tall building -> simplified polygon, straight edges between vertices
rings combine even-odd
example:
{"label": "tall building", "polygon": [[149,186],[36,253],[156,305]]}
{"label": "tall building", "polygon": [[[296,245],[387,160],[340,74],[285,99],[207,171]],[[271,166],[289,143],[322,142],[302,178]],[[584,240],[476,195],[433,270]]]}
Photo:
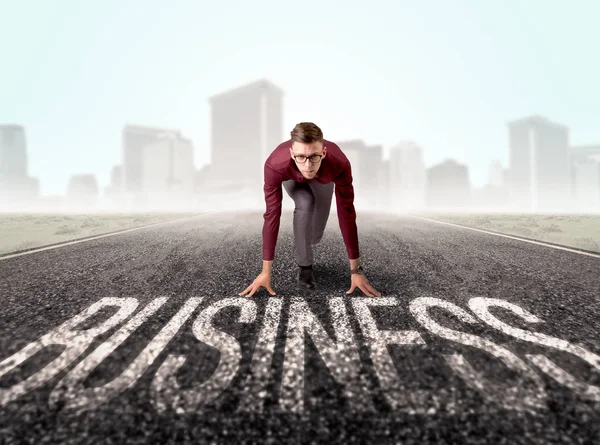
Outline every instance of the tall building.
{"label": "tall building", "polygon": [[465,208],[472,205],[471,189],[468,172],[468,167],[463,164],[459,164],[455,159],[447,159],[442,162],[435,165],[427,169],[427,190],[426,194],[427,206],[440,209]]}
{"label": "tall building", "polygon": [[570,157],[571,161],[585,161],[591,158],[597,158],[600,154],[600,144],[588,144],[586,145],[581,145],[571,146],[569,149]]}
{"label": "tall building", "polygon": [[490,162],[488,170],[488,185],[495,187],[499,187],[504,185],[504,168],[499,160],[494,160]]}
{"label": "tall building", "polygon": [[596,212],[600,210],[600,144],[594,145],[582,145],[570,147],[572,195],[575,205],[578,210]]}
{"label": "tall building", "polygon": [[142,187],[145,203],[150,206],[158,208],[181,207],[191,204],[190,200],[194,191],[194,179],[196,171],[194,163],[193,143],[188,139],[183,137],[179,132],[175,132],[144,147],[142,159]]}
{"label": "tall building", "polygon": [[204,166],[197,170],[195,174],[194,187],[194,193],[197,194],[201,193],[202,189],[206,183],[208,179],[210,172],[210,164],[205,164]]}
{"label": "tall building", "polygon": [[390,163],[389,158],[381,161],[379,170],[377,172],[377,200],[377,204],[378,208],[382,211],[390,211]]}
{"label": "tall building", "polygon": [[382,204],[385,200],[379,196],[382,181],[385,181],[385,173],[381,172],[387,167],[383,160],[383,149],[381,145],[366,145],[362,139],[353,139],[342,141],[335,141],[350,162],[352,171],[355,200],[355,207],[367,210],[375,210],[380,209]]}
{"label": "tall building", "polygon": [[111,191],[115,194],[120,194],[123,189],[123,165],[114,165],[111,171],[111,182],[110,180]]}
{"label": "tall building", "polygon": [[3,179],[24,178],[28,176],[28,164],[25,133],[24,127],[17,125],[0,125],[0,173]]}
{"label": "tall building", "polygon": [[122,209],[125,199],[123,192],[123,165],[114,165],[111,170],[110,180],[110,184],[104,188],[104,200],[109,208],[115,210]]}
{"label": "tall building", "polygon": [[126,202],[132,207],[145,207],[151,204],[160,193],[162,202],[168,201],[172,203],[182,198],[181,194],[193,189],[193,178],[195,169],[193,155],[193,146],[190,140],[183,137],[180,131],[175,129],[134,125],[126,125],[123,130],[122,139],[123,156],[122,161],[121,191],[126,197]]}
{"label": "tall building", "polygon": [[68,207],[75,209],[86,210],[91,210],[96,208],[99,195],[99,189],[96,177],[92,174],[71,175],[67,188]]}
{"label": "tall building", "polygon": [[515,206],[518,210],[533,211],[557,211],[566,210],[570,207],[571,189],[571,177],[569,153],[569,130],[566,126],[552,122],[546,118],[538,115],[534,115],[525,118],[512,121],[507,124],[509,134],[510,186],[511,207]]}
{"label": "tall building", "polygon": [[507,175],[507,169],[503,167],[499,160],[492,160],[488,167],[488,180],[485,186],[473,188],[472,193],[472,205],[479,208],[481,210],[488,211],[507,210],[508,200]]}
{"label": "tall building", "polygon": [[283,90],[266,79],[262,79],[221,93],[208,98],[211,109],[211,164],[209,174],[204,189],[215,191],[225,188],[243,188],[260,198],[264,176],[264,164],[268,156],[283,140]]}
{"label": "tall building", "polygon": [[38,179],[28,176],[28,162],[26,136],[24,127],[19,125],[8,124],[4,125],[0,125],[0,209],[20,207],[25,208],[31,203],[39,198],[40,188]]}
{"label": "tall building", "polygon": [[505,187],[507,190],[510,184],[510,168],[508,167],[504,168],[503,169],[502,176],[502,180]]}
{"label": "tall building", "polygon": [[579,211],[590,212],[596,212],[600,211],[600,156],[597,157],[591,156],[590,157],[574,162],[573,168],[574,174],[574,180],[573,184],[575,208]]}
{"label": "tall building", "polygon": [[389,166],[383,158],[383,146],[380,144],[367,145],[364,153],[365,155],[363,160],[364,164],[363,172],[369,172],[363,179],[362,183],[365,188],[366,196],[370,203],[370,207],[374,210],[380,210],[384,208],[386,201],[386,196],[382,194],[382,183],[387,181],[389,176],[386,170]]}
{"label": "tall building", "polygon": [[159,141],[165,135],[173,133],[178,133],[178,130],[166,128],[152,127],[136,125],[125,125],[122,132],[122,159],[123,173],[123,192],[128,193],[133,193],[142,192],[143,174],[144,148]]}
{"label": "tall building", "polygon": [[423,158],[423,151],[422,147],[411,141],[403,141],[391,147],[389,163],[390,167],[389,196],[389,204],[392,211],[404,211],[419,210],[424,208],[426,204],[426,169]]}

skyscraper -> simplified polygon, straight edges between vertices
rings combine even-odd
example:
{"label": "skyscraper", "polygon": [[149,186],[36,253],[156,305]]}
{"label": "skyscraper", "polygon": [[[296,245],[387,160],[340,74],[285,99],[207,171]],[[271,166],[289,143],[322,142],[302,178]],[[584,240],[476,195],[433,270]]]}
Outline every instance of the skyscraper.
{"label": "skyscraper", "polygon": [[5,179],[20,179],[28,177],[28,161],[27,157],[25,132],[24,127],[17,125],[0,125],[0,178]]}
{"label": "skyscraper", "polygon": [[35,178],[29,177],[28,172],[28,166],[27,145],[26,141],[25,130],[23,126],[11,124],[0,125],[0,208],[6,208],[16,206],[25,207],[35,199],[39,197],[39,181]]}
{"label": "skyscraper", "polygon": [[570,203],[571,190],[571,178],[569,152],[569,131],[567,127],[553,122],[539,115],[535,115],[512,121],[507,124],[509,133],[510,183],[511,206],[521,210],[540,211],[560,211],[568,208]]}
{"label": "skyscraper", "polygon": [[190,140],[184,138],[179,130],[166,128],[141,126],[137,125],[126,125],[123,130],[122,137],[122,184],[121,191],[127,196],[127,202],[136,207],[144,206],[149,202],[148,191],[149,183],[156,180],[158,175],[162,175],[160,181],[171,181],[174,186],[172,187],[173,193],[178,188],[173,184],[190,184],[190,191],[192,188],[194,167],[193,158],[193,148]]}
{"label": "skyscraper", "polygon": [[426,168],[423,159],[423,152],[422,147],[415,143],[410,141],[403,141],[390,148],[390,178],[389,185],[390,205],[393,211],[402,210],[418,210],[425,207],[426,201],[425,190],[426,192]]}
{"label": "skyscraper", "polygon": [[442,162],[435,165],[427,169],[427,206],[441,209],[458,208],[464,208],[472,205],[471,189],[468,172],[468,167],[463,164],[459,164],[455,159],[447,159]]}
{"label": "skyscraper", "polygon": [[193,143],[178,132],[176,133],[168,133],[158,140],[144,147],[142,153],[142,187],[145,202],[153,207],[159,208],[184,207],[192,205],[191,201],[194,188],[194,178],[196,171],[194,163]]}
{"label": "skyscraper", "polygon": [[357,209],[374,210],[381,206],[385,199],[379,200],[378,195],[380,192],[381,180],[385,181],[386,175],[381,170],[387,167],[382,158],[383,156],[383,149],[381,145],[368,145],[361,139],[348,139],[350,140],[335,141],[349,161],[351,165],[355,198],[354,202]]}
{"label": "skyscraper", "polygon": [[122,132],[122,159],[123,173],[123,191],[127,193],[134,193],[142,191],[143,175],[143,163],[144,157],[143,152],[143,148],[160,140],[162,134],[177,133],[180,131],[174,129],[134,125],[125,125]]}
{"label": "skyscraper", "polygon": [[283,90],[265,79],[262,79],[216,95],[209,98],[211,110],[211,167],[206,187],[216,190],[223,186],[237,185],[259,195],[262,189],[264,163],[269,154],[283,141]]}
{"label": "skyscraper", "polygon": [[95,209],[97,205],[97,201],[99,193],[99,187],[95,175],[91,174],[80,174],[76,175],[72,175],[69,180],[67,188],[68,206],[73,209],[90,211]]}
{"label": "skyscraper", "polygon": [[490,162],[488,169],[488,185],[495,187],[499,187],[504,185],[504,170],[502,165],[499,160],[494,160]]}
{"label": "skyscraper", "polygon": [[594,145],[582,145],[570,147],[572,195],[573,200],[578,210],[596,212],[600,210],[600,144]]}

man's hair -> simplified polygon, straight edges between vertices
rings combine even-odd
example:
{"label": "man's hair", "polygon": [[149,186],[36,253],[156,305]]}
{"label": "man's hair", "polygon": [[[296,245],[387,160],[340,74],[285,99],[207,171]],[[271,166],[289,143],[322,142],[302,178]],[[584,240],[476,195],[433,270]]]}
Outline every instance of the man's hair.
{"label": "man's hair", "polygon": [[323,135],[322,131],[318,126],[311,122],[302,122],[298,123],[290,133],[292,141],[308,144],[319,141],[323,141]]}

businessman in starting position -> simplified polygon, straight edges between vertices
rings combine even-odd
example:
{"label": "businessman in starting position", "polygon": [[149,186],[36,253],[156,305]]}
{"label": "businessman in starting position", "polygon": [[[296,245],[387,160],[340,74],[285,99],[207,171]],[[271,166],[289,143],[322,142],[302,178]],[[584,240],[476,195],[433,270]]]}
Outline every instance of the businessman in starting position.
{"label": "businessman in starting position", "polygon": [[323,134],[320,128],[312,122],[300,122],[291,132],[291,139],[280,144],[268,157],[264,166],[264,189],[266,205],[262,235],[263,239],[263,269],[254,282],[239,294],[250,297],[262,286],[275,295],[270,283],[276,243],[279,231],[282,206],[282,185],[295,204],[293,225],[297,262],[299,267],[297,279],[300,286],[310,289],[315,287],[313,276],[313,252],[312,247],[321,241],[330,212],[334,186],[335,190],[339,223],[350,264],[351,286],[347,293],[352,293],[357,286],[368,296],[382,295],[369,284],[360,264],[353,185],[350,162],[335,143],[323,139]]}

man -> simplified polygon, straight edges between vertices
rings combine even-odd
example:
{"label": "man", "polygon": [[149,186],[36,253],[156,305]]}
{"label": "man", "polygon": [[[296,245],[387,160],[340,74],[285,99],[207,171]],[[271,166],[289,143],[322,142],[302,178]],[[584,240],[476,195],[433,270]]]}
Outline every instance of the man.
{"label": "man", "polygon": [[275,295],[270,283],[276,243],[280,225],[280,218],[282,210],[282,184],[295,204],[293,222],[294,238],[299,269],[297,277],[299,285],[312,290],[315,286],[312,267],[313,259],[312,247],[321,240],[329,216],[334,186],[335,190],[339,223],[350,262],[351,287],[346,293],[352,293],[357,286],[368,296],[382,295],[372,288],[364,274],[360,263],[351,169],[350,163],[339,147],[332,142],[323,139],[323,134],[320,128],[311,122],[300,122],[291,132],[291,139],[280,144],[268,157],[264,166],[264,189],[266,205],[262,235],[263,239],[263,269],[254,282],[239,294],[250,297],[262,286]]}

